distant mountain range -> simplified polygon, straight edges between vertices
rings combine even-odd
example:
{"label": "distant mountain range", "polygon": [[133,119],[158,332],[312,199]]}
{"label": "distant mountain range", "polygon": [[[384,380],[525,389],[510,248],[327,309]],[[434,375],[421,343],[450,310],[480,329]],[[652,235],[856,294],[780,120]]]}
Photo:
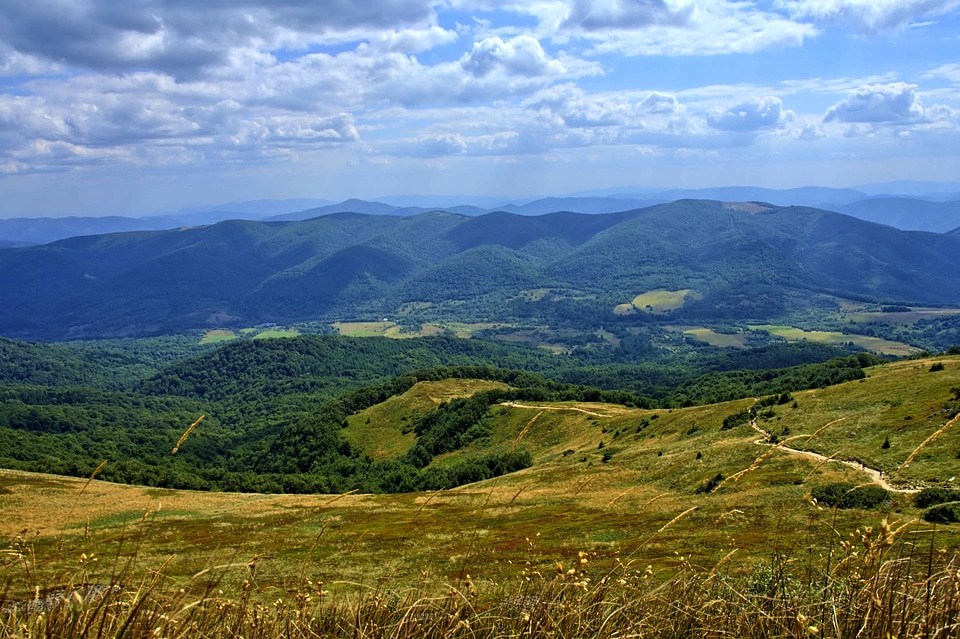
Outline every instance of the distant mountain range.
{"label": "distant mountain range", "polygon": [[599,327],[611,322],[650,322],[643,309],[614,315],[614,308],[649,290],[689,291],[686,304],[666,317],[680,321],[772,319],[826,295],[893,303],[960,304],[960,235],[905,231],[814,208],[683,200],[621,212],[585,214],[565,212],[528,216],[503,211],[474,216],[437,211],[408,215],[332,213],[302,221],[226,221],[207,226],[76,237],[40,246],[0,249],[0,334],[11,337],[54,339],[170,333],[185,329],[383,316],[471,321],[537,321]]}
{"label": "distant mountain range", "polygon": [[895,182],[850,189],[812,187],[778,190],[750,187],[730,187],[688,190],[612,189],[519,202],[505,202],[491,197],[469,196],[395,196],[373,201],[350,199],[337,203],[315,199],[260,200],[186,209],[166,215],[147,217],[120,217],[13,218],[0,221],[0,248],[46,243],[70,237],[118,232],[161,230],[212,224],[229,219],[283,221],[296,221],[345,212],[375,215],[408,216],[439,210],[462,215],[475,216],[497,211],[526,215],[540,215],[564,211],[577,213],[598,214],[626,211],[684,199],[705,199],[736,202],[755,201],[781,206],[808,206],[843,213],[860,219],[889,225],[902,230],[919,230],[943,233],[960,226],[960,185],[917,182]]}

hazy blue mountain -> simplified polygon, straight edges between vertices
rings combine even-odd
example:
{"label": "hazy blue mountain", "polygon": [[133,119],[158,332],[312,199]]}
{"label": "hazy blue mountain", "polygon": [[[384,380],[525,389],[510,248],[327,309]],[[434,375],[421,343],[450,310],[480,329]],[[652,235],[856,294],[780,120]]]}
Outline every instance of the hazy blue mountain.
{"label": "hazy blue mountain", "polygon": [[169,214],[141,217],[111,216],[97,217],[31,218],[0,219],[0,241],[16,244],[43,244],[71,237],[121,232],[163,230],[189,226],[208,225],[231,219],[255,220],[279,212],[292,212],[300,210],[302,206],[325,201],[319,200],[263,200],[210,207],[199,207]]}
{"label": "hazy blue mountain", "polygon": [[157,230],[182,225],[172,222],[167,218],[153,218],[149,219],[110,216],[106,217],[26,218],[0,219],[0,239],[12,243],[43,244],[74,236],[145,230]]}
{"label": "hazy blue mountain", "polygon": [[490,196],[460,196],[454,195],[442,196],[420,195],[409,195],[407,196],[393,196],[377,197],[376,201],[401,208],[408,207],[416,207],[428,209],[440,209],[450,211],[459,207],[472,207],[486,211],[496,209],[510,203],[506,198]]}
{"label": "hazy blue mountain", "polygon": [[[769,189],[756,187],[722,187],[720,188],[694,189],[680,189],[659,191],[645,196],[667,202],[683,199],[706,199],[731,202],[759,201],[781,206],[818,206],[826,202],[837,203],[846,203],[855,201],[868,197],[864,193],[849,189],[838,189],[823,187],[805,187],[782,190]],[[629,192],[623,192],[612,196],[620,198],[632,198],[637,196]]]}
{"label": "hazy blue mountain", "polygon": [[503,206],[495,210],[524,215],[530,215],[534,216],[558,212],[568,212],[594,214],[607,213],[612,213],[641,208],[666,201],[658,199],[649,200],[626,199],[607,197],[557,198],[550,197],[537,200],[522,205],[512,204]]}
{"label": "hazy blue mountain", "polygon": [[960,192],[960,182],[945,183],[941,182],[913,181],[894,181],[870,184],[854,187],[858,190],[869,195],[892,195],[912,197],[918,197],[926,199],[939,199],[943,197],[954,199]]}
{"label": "hazy blue mountain", "polygon": [[165,214],[162,216],[178,216],[187,214],[222,211],[247,215],[252,219],[257,219],[269,216],[293,212],[335,203],[330,200],[311,198],[295,198],[293,199],[263,199],[225,203],[225,204],[186,207],[170,213]]}
{"label": "hazy blue mountain", "polygon": [[960,200],[944,202],[934,202],[921,199],[901,197],[877,197],[842,205],[838,205],[829,209],[864,220],[892,226],[902,230],[917,230],[943,233],[960,226]]}
{"label": "hazy blue mountain", "polygon": [[336,213],[358,213],[372,215],[390,215],[401,216],[414,215],[425,212],[430,209],[419,207],[399,207],[379,202],[371,202],[358,199],[349,199],[342,202],[286,214],[269,217],[267,221],[300,221]]}
{"label": "hazy blue mountain", "polygon": [[456,206],[453,206],[443,209],[449,212],[469,216],[476,216],[486,214],[484,213],[490,212],[486,209],[470,205],[460,205]]}

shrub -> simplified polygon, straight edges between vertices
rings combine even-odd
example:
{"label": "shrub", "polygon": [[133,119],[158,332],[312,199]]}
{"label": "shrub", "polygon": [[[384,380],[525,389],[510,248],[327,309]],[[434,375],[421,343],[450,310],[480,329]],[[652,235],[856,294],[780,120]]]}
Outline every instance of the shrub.
{"label": "shrub", "polygon": [[875,508],[883,504],[889,497],[889,493],[880,486],[873,485],[858,487],[851,483],[832,483],[824,486],[817,487],[812,490],[812,495],[818,502],[833,507],[844,509],[856,508],[867,509]]}
{"label": "shrub", "polygon": [[945,367],[943,363],[941,362],[937,362],[931,365],[929,370],[930,372],[943,371]]}
{"label": "shrub", "polygon": [[720,483],[724,480],[724,476],[719,473],[717,475],[710,479],[703,485],[697,488],[696,494],[709,494],[718,487]]}
{"label": "shrub", "polygon": [[960,490],[936,487],[931,487],[922,490],[914,496],[914,503],[918,508],[925,509],[937,505],[949,502],[960,501]]}
{"label": "shrub", "polygon": [[748,423],[750,419],[750,412],[747,410],[741,410],[726,417],[720,430],[729,430],[742,425]]}
{"label": "shrub", "polygon": [[960,504],[952,504],[938,505],[926,511],[923,515],[924,520],[931,523],[939,523],[944,524],[960,522]]}

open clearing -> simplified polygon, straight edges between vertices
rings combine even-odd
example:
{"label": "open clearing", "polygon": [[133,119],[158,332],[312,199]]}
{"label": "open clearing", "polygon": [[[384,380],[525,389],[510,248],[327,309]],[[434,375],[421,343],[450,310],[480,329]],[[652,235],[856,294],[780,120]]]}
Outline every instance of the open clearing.
{"label": "open clearing", "polygon": [[681,308],[684,304],[687,297],[694,291],[690,289],[686,289],[675,291],[670,291],[662,289],[657,289],[637,296],[632,302],[633,306],[637,309],[655,313],[664,313]]}
{"label": "open clearing", "polygon": [[867,336],[828,331],[807,331],[796,327],[773,325],[751,325],[749,329],[766,331],[773,335],[781,337],[789,341],[798,341],[805,340],[833,345],[843,345],[851,342],[860,347],[872,352],[903,357],[917,353],[922,350],[904,343]]}
{"label": "open clearing", "polygon": [[279,328],[274,329],[267,329],[260,332],[255,335],[253,339],[285,338],[288,337],[295,337],[301,334],[295,329]]}
{"label": "open clearing", "polygon": [[746,347],[747,340],[745,335],[741,334],[730,334],[718,333],[708,328],[698,327],[682,329],[684,333],[693,337],[698,340],[717,347],[731,347],[742,348]]}
{"label": "open clearing", "polygon": [[237,334],[230,330],[212,330],[205,333],[199,344],[203,345],[219,343],[229,341],[237,338]]}
{"label": "open clearing", "polygon": [[507,325],[496,323],[476,323],[472,324],[456,322],[437,324],[424,323],[417,331],[401,326],[395,322],[389,321],[380,321],[376,322],[337,322],[331,325],[343,336],[367,337],[374,336],[384,336],[398,339],[439,335],[451,330],[459,338],[470,338],[478,331],[493,328],[499,328]]}
{"label": "open clearing", "polygon": [[866,311],[841,313],[839,319],[846,322],[852,321],[858,324],[866,324],[876,322],[890,324],[912,325],[919,321],[942,318],[960,314],[960,310],[954,309],[938,309],[916,308],[909,311],[899,312],[870,312]]}

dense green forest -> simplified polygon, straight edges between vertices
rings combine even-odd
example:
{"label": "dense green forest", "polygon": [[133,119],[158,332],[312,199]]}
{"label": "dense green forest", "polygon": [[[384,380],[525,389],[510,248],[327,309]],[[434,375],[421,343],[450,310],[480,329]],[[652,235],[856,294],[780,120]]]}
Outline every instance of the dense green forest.
{"label": "dense green forest", "polygon": [[[819,387],[863,377],[862,368],[882,362],[869,354],[844,355],[840,350],[816,344],[776,344],[756,349],[667,355],[658,360],[639,361],[632,346],[623,349],[586,349],[559,356],[540,349],[490,341],[437,337],[400,340],[311,335],[284,339],[240,340],[205,349],[178,338],[41,345],[0,338],[0,467],[88,477],[105,460],[98,477],[107,480],[166,487],[263,492],[387,492],[446,488],[520,469],[531,462],[522,447],[508,454],[474,455],[441,467],[429,464],[436,456],[460,449],[486,434],[490,406],[512,400],[608,402],[641,407],[677,407]],[[409,390],[417,381],[465,378],[502,382],[509,387],[444,403],[409,426],[417,437],[414,447],[402,457],[375,462],[352,447],[339,433],[348,416]],[[176,454],[170,454],[188,425],[205,416]]]}
{"label": "dense green forest", "polygon": [[[441,321],[529,322],[591,330],[612,325],[636,327],[656,322],[769,321],[813,308],[838,306],[837,297],[892,304],[960,305],[960,236],[905,232],[822,210],[800,207],[772,207],[754,215],[715,201],[683,200],[616,214],[555,213],[533,217],[500,212],[471,217],[438,211],[405,217],[337,213],[300,222],[231,221],[189,229],[75,237],[46,245],[0,250],[0,297],[8,302],[0,309],[0,334],[31,339],[61,340],[100,337],[163,335],[214,326],[245,327],[267,322],[283,323],[391,316],[410,323]],[[686,304],[662,313],[614,314],[615,307],[654,289],[695,291]],[[544,289],[564,290],[566,295],[537,296],[529,292]]]}

